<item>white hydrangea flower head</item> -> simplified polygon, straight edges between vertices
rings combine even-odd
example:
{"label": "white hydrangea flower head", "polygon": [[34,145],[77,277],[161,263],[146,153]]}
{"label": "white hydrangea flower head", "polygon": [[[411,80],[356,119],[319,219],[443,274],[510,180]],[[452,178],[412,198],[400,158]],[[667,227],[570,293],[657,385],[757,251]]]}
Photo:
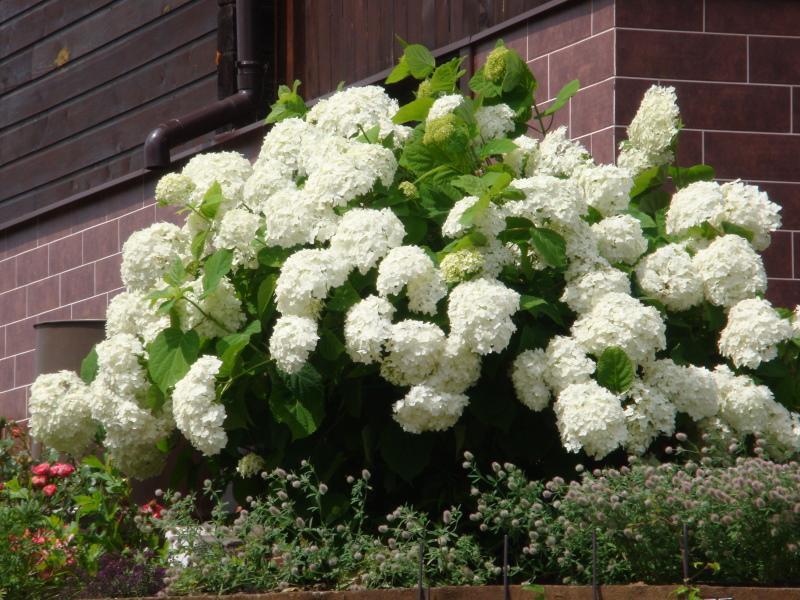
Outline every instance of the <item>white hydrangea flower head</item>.
{"label": "white hydrangea flower head", "polygon": [[461,106],[464,101],[464,97],[460,94],[447,94],[436,99],[429,110],[426,120],[426,124],[438,118],[451,113]]}
{"label": "white hydrangea flower head", "polygon": [[205,355],[197,359],[183,378],[176,383],[172,397],[175,422],[180,431],[193,446],[207,456],[216,455],[226,446],[228,439],[223,425],[226,415],[224,406],[216,399],[216,378],[222,363],[217,357]]}
{"label": "white hydrangea flower head", "polygon": [[330,240],[341,219],[330,206],[321,206],[304,191],[290,187],[269,196],[259,208],[265,218],[266,229],[265,234],[266,245],[286,248]]}
{"label": "white hydrangea flower head", "polygon": [[678,311],[686,310],[701,303],[703,299],[703,281],[698,275],[693,264],[692,258],[680,244],[666,244],[642,259],[636,267],[636,274],[639,284],[647,295],[659,301],[671,310]]}
{"label": "white hydrangea flower head", "polygon": [[725,202],[722,190],[718,183],[711,181],[697,181],[677,191],[672,197],[666,216],[666,230],[669,235],[680,236],[689,233],[690,229],[701,226],[705,222],[716,228],[720,228],[724,217]]}
{"label": "white hydrangea flower head", "polygon": [[269,348],[270,356],[275,360],[278,367],[287,374],[294,374],[301,370],[306,363],[310,354],[316,347],[319,338],[316,320],[307,317],[292,315],[282,315],[275,323],[269,342]]}
{"label": "white hydrangea flower head", "polygon": [[582,144],[569,138],[565,125],[547,133],[539,146],[539,155],[534,169],[536,175],[549,175],[559,177],[571,177],[580,168],[593,164],[590,154]]}
{"label": "white hydrangea flower head", "polygon": [[484,270],[485,260],[480,251],[474,248],[466,248],[446,255],[441,261],[439,266],[439,270],[444,281],[449,284],[456,284],[462,281],[467,280],[481,273]]}
{"label": "white hydrangea flower head", "polygon": [[633,185],[633,178],[628,170],[612,165],[588,165],[577,170],[576,175],[578,184],[588,205],[594,208],[605,217],[609,217],[622,213],[628,208],[630,200],[629,195]]}
{"label": "white hydrangea flower head", "polygon": [[154,441],[148,440],[144,441],[130,440],[119,441],[112,435],[107,435],[103,443],[113,465],[128,476],[135,479],[142,480],[158,475],[164,468],[166,461],[166,455],[158,449]]}
{"label": "white hydrangea flower head", "polygon": [[391,249],[401,245],[406,232],[402,223],[390,209],[386,208],[380,210],[356,208],[345,213],[331,239],[331,248],[340,253],[363,274],[376,265]]}
{"label": "white hydrangea flower head", "polygon": [[437,325],[411,319],[407,319],[392,325],[390,338],[386,342],[385,347],[388,353],[381,366],[381,376],[394,385],[402,386],[419,384],[433,374],[438,365],[446,346],[446,338],[444,333]]}
{"label": "white hydrangea flower head", "polygon": [[601,297],[589,312],[579,317],[572,326],[572,334],[576,341],[589,353],[599,356],[607,348],[616,346],[622,349],[634,364],[641,364],[653,359],[657,351],[666,348],[665,325],[658,311],[654,308],[643,304],[638,300],[625,293],[612,292]]}
{"label": "white hydrangea flower head", "polygon": [[770,414],[763,434],[767,442],[767,454],[778,460],[787,460],[800,451],[800,415],[790,411],[776,401],[770,405]]}
{"label": "white hydrangea flower head", "polygon": [[624,214],[606,218],[591,226],[595,234],[600,255],[612,263],[623,263],[632,264],[636,262],[640,256],[646,252],[648,243],[643,233],[640,221],[631,215]]}
{"label": "white hydrangea flower head", "polygon": [[604,271],[612,267],[608,261],[599,254],[596,235],[589,224],[583,220],[579,220],[573,229],[564,232],[564,237],[566,244],[566,252],[569,262],[565,275],[565,280],[570,281],[594,271],[599,270]]}
{"label": "white hydrangea flower head", "polygon": [[325,135],[311,124],[300,118],[294,117],[279,121],[271,126],[263,141],[259,156],[254,167],[254,175],[261,173],[266,176],[270,171],[284,178],[291,179],[296,175],[307,175],[305,165],[305,154],[302,150],[302,145],[306,138],[318,138]]}
{"label": "white hydrangea flower head", "polygon": [[643,454],[655,438],[662,434],[671,436],[675,430],[676,408],[657,387],[652,387],[637,379],[632,384],[626,395],[630,402],[624,409],[625,418],[628,431],[628,439],[625,447],[636,454]]}
{"label": "white hydrangea flower head", "polygon": [[378,144],[370,144],[353,141],[348,143],[346,151],[328,156],[325,161],[312,171],[305,183],[304,190],[317,203],[334,207],[343,207],[356,198],[370,192],[379,180],[386,188],[392,183],[397,167],[397,161],[392,151]]}
{"label": "white hydrangea flower head", "polygon": [[441,391],[426,385],[414,385],[409,391],[405,397],[393,405],[393,418],[401,426],[404,431],[411,433],[420,433],[428,431],[442,431],[450,428],[457,422],[469,402],[468,397],[463,394],[455,394]]}
{"label": "white hydrangea flower head", "polygon": [[620,146],[621,149],[617,158],[617,166],[629,172],[635,176],[654,166],[653,158],[647,154],[644,150],[623,142]]}
{"label": "white hydrangea flower head", "polygon": [[631,287],[628,275],[621,270],[611,267],[607,267],[589,271],[568,281],[560,300],[564,302],[574,311],[579,314],[589,312],[599,299],[608,293],[615,292],[631,295]]}
{"label": "white hydrangea flower head", "polygon": [[777,357],[777,344],[794,336],[790,320],[781,318],[773,308],[770,302],[764,299],[754,298],[743,300],[734,305],[729,311],[727,324],[720,334],[718,345],[721,355],[730,359],[737,368],[744,367],[755,369],[763,362],[767,362]]}
{"label": "white hydrangea flower head", "polygon": [[258,265],[256,248],[253,243],[257,238],[257,233],[263,222],[262,218],[248,210],[235,208],[229,211],[223,216],[213,240],[213,245],[218,249],[233,249],[233,263],[234,267],[254,268]]}
{"label": "white hydrangea flower head", "polygon": [[592,359],[588,357],[583,349],[573,338],[564,336],[555,336],[550,341],[545,351],[546,366],[543,375],[546,384],[557,394],[570,385],[576,383],[585,383],[590,381],[592,375],[595,371],[596,365]]}
{"label": "white hydrangea flower head", "polygon": [[74,371],[63,370],[58,372],[39,375],[31,386],[28,407],[30,417],[28,424],[32,436],[44,445],[63,453],[67,453],[80,457],[92,442],[97,428],[97,423],[92,419],[89,389]]}
{"label": "white hydrangea flower head", "polygon": [[715,416],[719,410],[717,385],[714,375],[706,368],[693,365],[684,366],[676,364],[670,359],[662,359],[651,362],[645,366],[645,383],[662,394],[675,406],[678,411],[688,414],[693,420],[698,421]]}
{"label": "white hydrangea flower head", "polygon": [[435,265],[429,256],[419,246],[399,246],[391,250],[379,264],[376,288],[381,296],[387,296],[391,294],[399,294],[406,286],[410,310],[434,315],[436,311],[436,305],[447,293],[447,289]]}
{"label": "white hydrangea flower head", "polygon": [[[492,279],[499,276],[504,266],[508,265],[519,264],[520,255],[519,248],[513,243],[504,243],[493,238],[486,246],[479,246],[475,248],[481,255],[483,262],[483,271],[480,277]],[[530,253],[532,268],[539,270],[543,269],[546,265],[535,255]]]}
{"label": "white hydrangea flower head", "polygon": [[506,134],[513,131],[515,127],[514,120],[515,114],[513,110],[505,104],[501,103],[496,105],[486,106],[482,106],[475,111],[475,117],[481,138],[486,142],[499,137],[503,137]]}
{"label": "white hydrangea flower head", "polygon": [[794,310],[790,320],[794,333],[794,337],[800,337],[800,305],[797,305]]}
{"label": "white hydrangea flower head", "polygon": [[386,299],[379,296],[372,295],[356,303],[348,310],[344,326],[345,348],[351,359],[356,363],[369,364],[380,361],[386,343],[392,335],[392,320],[395,310],[394,306]]}
{"label": "white hydrangea flower head", "polygon": [[197,279],[189,284],[185,299],[177,304],[177,310],[181,325],[183,331],[195,330],[199,335],[209,338],[221,337],[237,331],[247,320],[233,284],[226,278],[222,278],[215,289],[205,297],[202,279]]}
{"label": "white hydrangea flower head", "polygon": [[705,298],[714,305],[729,307],[744,299],[751,298],[763,293],[767,284],[766,275],[761,258],[744,238],[737,235],[725,235],[715,239],[707,248],[699,250],[693,260],[695,270],[703,281]]}
{"label": "white hydrangea flower head", "polygon": [[177,260],[187,262],[190,254],[190,240],[184,231],[172,223],[160,222],[133,233],[123,245],[122,250],[121,276],[123,283],[129,290],[148,291],[154,288],[164,287],[162,279]]}
{"label": "white hydrangea flower head", "polygon": [[761,191],[757,186],[747,185],[738,180],[721,185],[721,190],[724,197],[724,221],[731,223],[749,231],[754,235],[751,243],[755,250],[762,251],[768,247],[771,241],[770,234],[781,226],[780,206],[770,201],[766,192]]}
{"label": "white hydrangea flower head", "polygon": [[481,371],[481,360],[480,356],[472,352],[465,346],[459,343],[457,339],[451,337],[446,339],[444,352],[433,374],[422,383],[439,391],[454,394],[461,394],[478,382]]}
{"label": "white hydrangea flower head", "polygon": [[575,383],[568,386],[558,394],[554,407],[557,418],[557,423],[563,445],[568,451],[577,453],[582,449],[590,456],[600,459],[627,442],[628,438],[625,415],[619,398],[593,381],[582,383]]}
{"label": "white hydrangea flower head", "polygon": [[243,188],[243,200],[242,204],[251,210],[260,210],[268,201],[270,197],[284,190],[297,190],[296,184],[287,173],[283,164],[276,160],[267,159],[254,163],[253,173],[246,181]]}
{"label": "white hydrangea flower head", "polygon": [[160,178],[155,189],[155,198],[158,203],[165,205],[172,205],[183,206],[190,202],[196,187],[191,178],[185,175],[178,173],[169,173]]}
{"label": "white hydrangea flower head", "polygon": [[573,179],[563,179],[547,175],[536,175],[528,178],[514,180],[511,185],[525,194],[525,198],[521,200],[510,201],[504,206],[509,216],[523,217],[529,219],[538,227],[552,228],[561,233],[579,228],[582,221],[581,216],[587,212],[587,206],[584,198]]}
{"label": "white hydrangea flower head", "polygon": [[196,185],[191,202],[198,205],[215,181],[219,184],[222,192],[223,200],[218,209],[217,218],[221,217],[227,210],[236,206],[242,201],[244,184],[252,173],[252,166],[248,159],[238,152],[224,151],[199,154],[190,159],[180,173],[188,178]]}
{"label": "white hydrangea flower head", "polygon": [[136,291],[120,292],[110,300],[106,314],[106,336],[111,337],[123,333],[136,336],[141,336],[142,340],[145,345],[153,341],[160,332],[170,326],[170,318],[166,315],[158,315],[157,310],[157,305],[150,300],[144,292]]}
{"label": "white hydrangea flower head", "polygon": [[719,416],[741,435],[745,434],[760,433],[766,431],[774,402],[773,394],[768,387],[761,385],[756,385],[750,377],[735,375],[726,365],[718,365],[713,372],[719,393]]}
{"label": "white hydrangea flower head", "polygon": [[500,352],[507,346],[516,327],[512,320],[512,316],[519,308],[520,295],[497,280],[478,279],[460,283],[450,293],[448,304],[448,314],[451,330],[451,335],[459,340],[475,353],[483,355]]}
{"label": "white hydrangea flower head", "polygon": [[400,108],[398,102],[387,95],[383,88],[377,86],[349,87],[348,88],[316,103],[306,115],[307,122],[331,133],[347,138],[359,135],[362,129],[367,131],[379,125],[381,138],[394,132],[396,140],[403,142],[409,136],[409,128],[395,125],[391,120]]}
{"label": "white hydrangea flower head", "polygon": [[642,152],[647,156],[647,162],[652,166],[666,164],[672,160],[671,144],[679,130],[680,122],[680,115],[677,103],[677,96],[673,87],[668,87],[653,85],[648,89],[643,98],[639,108],[628,129],[628,143]]}
{"label": "white hydrangea flower head", "polygon": [[504,163],[512,168],[518,177],[530,176],[533,172],[538,157],[539,149],[539,141],[525,135],[521,135],[513,140],[517,147],[516,149],[504,155]]}
{"label": "white hydrangea flower head", "polygon": [[276,284],[275,295],[277,308],[284,315],[290,314],[300,316],[315,317],[322,302],[333,288],[340,286],[345,282],[350,271],[350,265],[340,253],[330,249],[309,248],[297,251],[285,260]]}
{"label": "white hydrangea flower head", "polygon": [[545,382],[544,377],[547,367],[547,361],[544,350],[539,349],[526,350],[519,354],[513,362],[511,376],[517,398],[526,406],[533,411],[542,411],[550,402],[550,391]]}
{"label": "white hydrangea flower head", "polygon": [[[128,398],[142,398],[149,387],[141,361],[146,357],[144,348],[140,340],[134,335],[126,333],[120,333],[109,337],[96,345],[98,372],[97,379],[102,379],[104,387],[116,395]],[[95,414],[94,418],[102,422],[109,420],[107,415]]]}
{"label": "white hydrangea flower head", "polygon": [[[449,238],[457,238],[463,235],[471,227],[461,223],[461,219],[465,212],[477,203],[479,199],[475,196],[468,196],[459,200],[454,204],[442,226],[442,234]],[[494,238],[505,229],[505,222],[502,210],[494,205],[490,205],[487,210],[475,219],[472,226],[478,231],[490,238]]]}

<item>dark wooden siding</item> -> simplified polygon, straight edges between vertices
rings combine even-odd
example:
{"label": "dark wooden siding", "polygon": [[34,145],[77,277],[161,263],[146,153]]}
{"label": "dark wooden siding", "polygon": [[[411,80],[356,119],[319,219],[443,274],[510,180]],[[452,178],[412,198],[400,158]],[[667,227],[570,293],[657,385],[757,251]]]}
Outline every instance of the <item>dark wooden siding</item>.
{"label": "dark wooden siding", "polygon": [[477,33],[543,4],[546,0],[295,0],[294,7],[295,55],[287,68],[287,77],[299,79],[303,82],[302,93],[306,98],[313,98],[332,91],[340,81],[350,84],[389,67],[395,63],[400,46],[395,39],[395,34],[412,43],[420,43],[432,49],[443,47]]}
{"label": "dark wooden siding", "polygon": [[147,132],[161,122],[214,101],[217,96],[216,59],[217,0],[0,0],[0,206],[4,215],[32,211],[142,168],[141,147]]}

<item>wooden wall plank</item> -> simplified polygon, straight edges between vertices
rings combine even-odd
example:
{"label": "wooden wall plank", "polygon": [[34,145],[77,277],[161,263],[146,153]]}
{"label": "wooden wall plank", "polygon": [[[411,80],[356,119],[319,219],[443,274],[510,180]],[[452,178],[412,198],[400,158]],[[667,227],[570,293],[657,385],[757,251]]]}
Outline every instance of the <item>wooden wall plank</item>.
{"label": "wooden wall plank", "polygon": [[38,5],[46,2],[49,0],[3,0],[0,3],[0,23],[5,22],[28,10],[29,10]]}

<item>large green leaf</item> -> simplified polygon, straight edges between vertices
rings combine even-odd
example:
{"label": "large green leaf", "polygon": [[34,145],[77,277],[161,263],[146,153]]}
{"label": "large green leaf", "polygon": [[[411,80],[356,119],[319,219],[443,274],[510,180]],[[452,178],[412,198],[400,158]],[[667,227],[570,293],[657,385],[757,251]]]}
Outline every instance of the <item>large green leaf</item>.
{"label": "large green leaf", "polygon": [[210,187],[205,194],[198,210],[202,215],[208,219],[214,219],[218,211],[223,199],[223,196],[220,184],[215,181]]}
{"label": "large green leaf", "polygon": [[481,147],[479,155],[482,160],[490,156],[503,154],[511,152],[517,148],[517,145],[512,141],[506,138],[499,138],[488,141],[485,145]]}
{"label": "large green leaf", "polygon": [[406,78],[411,74],[406,60],[402,55],[398,63],[390,73],[384,83],[391,84],[401,81]]}
{"label": "large green leaf", "polygon": [[221,249],[212,254],[206,261],[204,267],[203,281],[204,296],[210,294],[219,284],[222,278],[231,270],[233,257],[233,251],[229,249]]}
{"label": "large green leaf", "polygon": [[180,328],[171,327],[158,334],[157,338],[148,346],[148,371],[153,381],[160,389],[164,393],[186,374],[199,355],[200,347],[199,335],[194,331],[183,332]]}
{"label": "large green leaf", "polygon": [[272,301],[276,287],[278,275],[275,272],[266,276],[259,285],[257,293],[257,310],[260,317],[264,318]]}
{"label": "large green leaf", "polygon": [[490,195],[486,193],[479,198],[474,204],[464,211],[459,220],[460,223],[466,226],[470,226],[474,224],[475,221],[487,211],[491,203]]}
{"label": "large green leaf", "polygon": [[329,311],[340,312],[346,312],[350,307],[361,299],[361,297],[356,289],[349,282],[345,282],[342,286],[336,287],[327,302],[326,307]]}
{"label": "large green leaf", "polygon": [[632,362],[623,350],[618,347],[609,347],[603,351],[598,360],[596,370],[596,375],[598,383],[613,392],[619,394],[628,390],[633,382],[634,374],[634,367]]}
{"label": "large green leaf", "polygon": [[276,420],[288,426],[294,440],[301,439],[310,435],[316,431],[325,416],[322,377],[310,364],[306,364],[299,372],[291,375],[276,370],[272,370],[272,388],[269,400],[269,407]]}
{"label": "large green leaf", "polygon": [[557,268],[563,268],[567,266],[566,246],[566,242],[562,236],[550,229],[533,227],[530,231],[531,233],[531,241],[538,255],[551,266]]}
{"label": "large green leaf", "polygon": [[465,58],[461,57],[456,57],[436,68],[430,80],[430,88],[432,92],[452,92],[459,78],[467,72],[459,67]]}
{"label": "large green leaf", "polygon": [[88,385],[94,381],[98,371],[98,359],[95,345],[81,362],[80,371],[80,378]]}
{"label": "large green leaf", "polygon": [[564,85],[558,93],[553,103],[546,110],[542,112],[542,116],[548,116],[553,114],[563,107],[569,100],[573,96],[577,93],[580,88],[580,84],[579,80],[575,79]]}
{"label": "large green leaf", "polygon": [[395,123],[401,124],[413,121],[424,121],[434,101],[432,97],[422,97],[416,99],[401,107],[391,120]]}
{"label": "large green leaf", "polygon": [[240,353],[250,342],[251,337],[256,334],[261,332],[261,322],[257,320],[251,322],[244,330],[224,337],[219,340],[216,345],[217,353],[223,362],[220,368],[220,376],[226,376],[230,374]]}
{"label": "large green leaf", "polygon": [[428,49],[419,44],[411,44],[406,47],[403,55],[411,75],[418,79],[424,79],[433,72],[436,63],[434,57]]}
{"label": "large green leaf", "polygon": [[470,89],[476,93],[486,98],[493,98],[500,95],[502,92],[502,85],[493,82],[485,78],[483,68],[481,68],[473,75],[469,82]]}

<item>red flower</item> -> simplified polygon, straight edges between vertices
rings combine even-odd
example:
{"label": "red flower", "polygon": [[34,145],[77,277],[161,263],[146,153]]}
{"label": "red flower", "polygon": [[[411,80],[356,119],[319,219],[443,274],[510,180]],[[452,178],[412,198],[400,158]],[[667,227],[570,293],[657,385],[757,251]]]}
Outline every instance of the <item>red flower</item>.
{"label": "red flower", "polygon": [[147,503],[140,506],[139,508],[142,513],[151,515],[155,519],[161,519],[161,513],[165,507],[157,503],[154,499]]}
{"label": "red flower", "polygon": [[57,489],[56,485],[54,484],[47,484],[49,485],[45,485],[42,489],[43,494],[48,497],[52,496],[56,493]]}
{"label": "red flower", "polygon": [[4,490],[5,484],[4,482],[0,482],[0,491]]}
{"label": "red flower", "polygon": [[72,474],[76,470],[72,465],[64,463],[56,463],[50,467],[50,475],[57,477],[66,477]]}
{"label": "red flower", "polygon": [[42,487],[46,485],[48,480],[47,476],[43,475],[34,475],[31,479],[31,484],[35,487]]}
{"label": "red flower", "polygon": [[50,475],[50,467],[49,463],[41,463],[31,468],[32,474],[39,476],[46,476]]}

